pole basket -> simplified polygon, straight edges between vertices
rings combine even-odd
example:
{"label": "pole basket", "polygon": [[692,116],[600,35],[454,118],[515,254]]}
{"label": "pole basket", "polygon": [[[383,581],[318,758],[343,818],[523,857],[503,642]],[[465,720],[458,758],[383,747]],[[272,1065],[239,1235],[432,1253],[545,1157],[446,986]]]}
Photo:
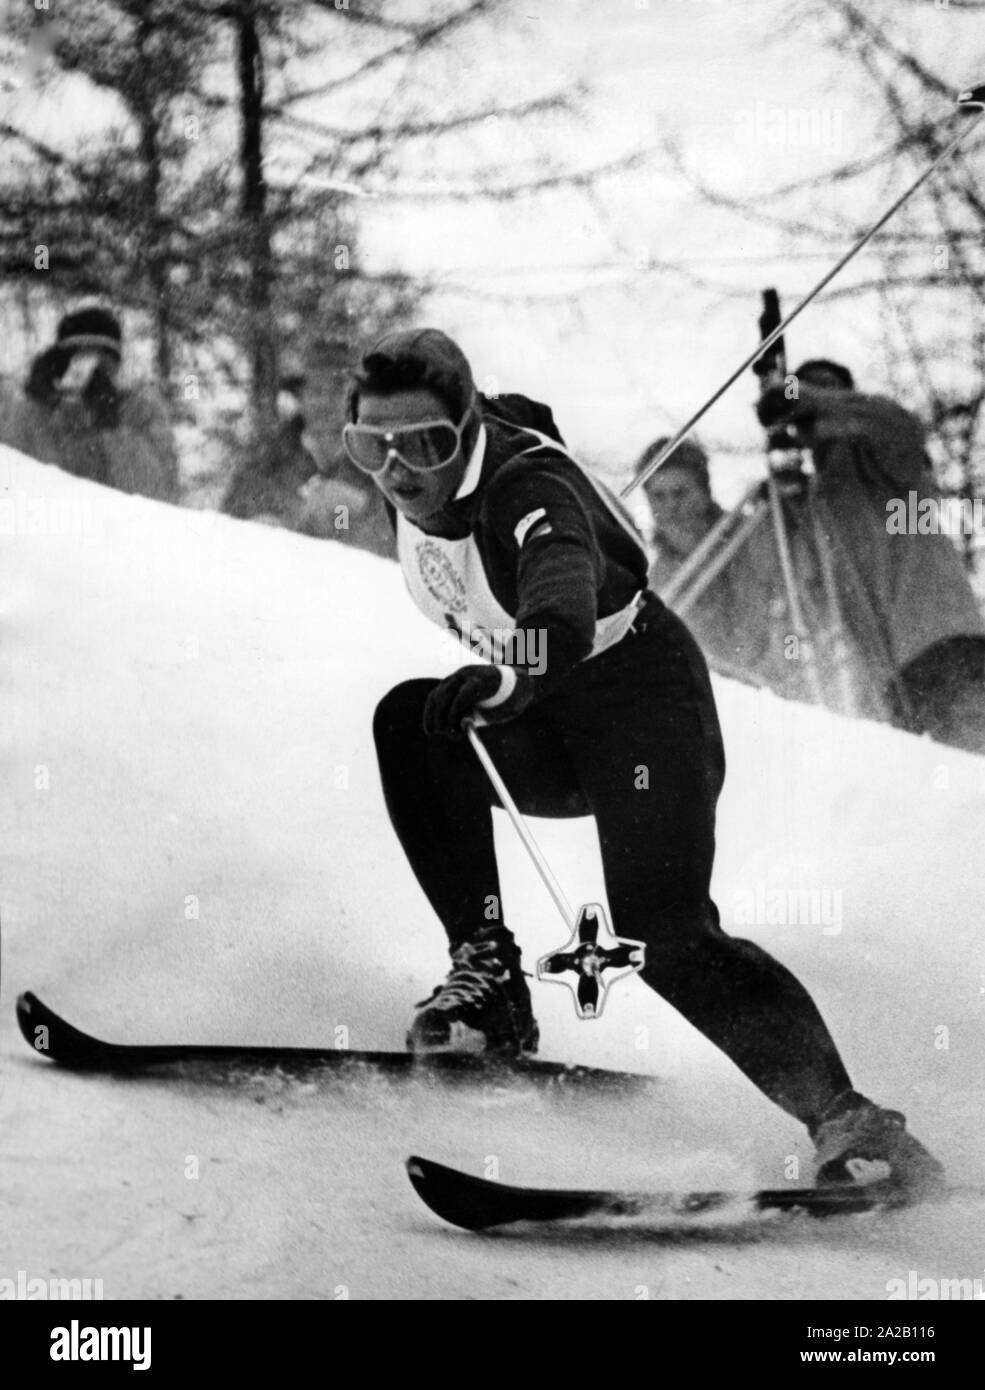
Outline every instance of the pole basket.
{"label": "pole basket", "polygon": [[580,909],[573,934],[565,945],[540,958],[537,963],[537,980],[566,985],[573,993],[577,1016],[583,1020],[595,1020],[601,1016],[609,990],[614,983],[629,974],[640,971],[645,963],[645,943],[638,941],[620,938],[611,932],[604,909],[598,904],[586,904]]}

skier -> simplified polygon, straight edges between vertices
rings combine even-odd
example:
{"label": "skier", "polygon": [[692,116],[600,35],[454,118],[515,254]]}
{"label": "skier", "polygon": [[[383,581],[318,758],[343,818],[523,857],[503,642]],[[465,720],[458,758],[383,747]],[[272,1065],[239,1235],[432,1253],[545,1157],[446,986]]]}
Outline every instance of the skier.
{"label": "skier", "polygon": [[407,1041],[412,1050],[478,1049],[510,1055],[536,1051],[538,1030],[517,944],[502,920],[490,809],[498,801],[460,729],[472,716],[489,725],[481,735],[522,812],[544,817],[595,816],[615,931],[646,942],[645,981],[713,1042],[772,1100],[806,1124],[817,1148],[819,1182],[859,1181],[868,1162],[911,1192],[940,1184],[942,1167],[906,1130],[902,1114],[882,1109],[855,1091],[818,1009],[793,975],[757,945],[725,935],[710,895],[715,807],[725,773],[722,741],[706,663],[686,626],[646,587],[647,560],[637,533],[615,499],[568,454],[559,437],[515,423],[547,408],[501,411],[477,395],[469,362],[455,342],[436,329],[385,334],[363,357],[351,392],[344,444],[353,463],[372,477],[392,512],[400,561],[411,596],[428,617],[458,633],[486,662],[468,664],[444,679],[416,679],[396,685],[378,704],[374,728],[385,801],[400,844],[449,937],[452,970],[417,1011]]}

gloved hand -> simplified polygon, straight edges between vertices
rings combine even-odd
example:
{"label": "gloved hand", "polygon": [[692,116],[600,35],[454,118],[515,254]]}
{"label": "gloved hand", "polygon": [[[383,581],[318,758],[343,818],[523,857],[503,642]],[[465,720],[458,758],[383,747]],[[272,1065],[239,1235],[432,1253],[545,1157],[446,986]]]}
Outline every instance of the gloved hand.
{"label": "gloved hand", "polygon": [[100,362],[93,371],[82,393],[81,398],[89,413],[96,429],[114,429],[119,426],[120,404],[120,394],[110,372],[103,362]]}
{"label": "gloved hand", "polygon": [[[462,668],[440,682],[429,695],[424,707],[423,724],[425,732],[430,735],[441,734],[453,736],[462,734],[462,721],[480,713],[484,722],[495,723],[514,717],[532,701],[534,690],[534,678],[512,668],[489,665],[470,665]],[[481,708],[481,702],[495,697],[503,687],[503,680],[516,681],[508,698],[490,708]]]}
{"label": "gloved hand", "polygon": [[775,385],[764,391],[757,403],[756,410],[761,424],[768,429],[778,424],[793,423],[802,429],[809,428],[814,421],[823,402],[830,399],[834,392],[825,391],[809,383],[800,383],[797,397],[788,398],[786,385]]}
{"label": "gloved hand", "polygon": [[43,405],[52,406],[56,404],[59,398],[57,384],[64,375],[70,363],[72,355],[71,351],[56,345],[45,350],[34,358],[25,386],[25,395]]}
{"label": "gloved hand", "polygon": [[789,419],[798,402],[786,398],[784,384],[777,384],[768,387],[763,392],[756,404],[756,413],[761,424],[768,429],[780,422]]}

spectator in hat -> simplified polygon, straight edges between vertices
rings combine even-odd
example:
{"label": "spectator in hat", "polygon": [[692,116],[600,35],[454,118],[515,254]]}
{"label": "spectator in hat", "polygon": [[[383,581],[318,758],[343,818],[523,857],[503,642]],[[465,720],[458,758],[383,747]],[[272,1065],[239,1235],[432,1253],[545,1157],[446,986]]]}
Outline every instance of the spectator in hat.
{"label": "spectator in hat", "polygon": [[64,316],[59,324],[55,343],[40,353],[32,363],[21,395],[0,399],[0,442],[74,475],[124,491],[171,502],[178,501],[178,464],[172,433],[163,402],[148,385],[121,384],[122,334],[119,320],[103,305],[91,305]]}

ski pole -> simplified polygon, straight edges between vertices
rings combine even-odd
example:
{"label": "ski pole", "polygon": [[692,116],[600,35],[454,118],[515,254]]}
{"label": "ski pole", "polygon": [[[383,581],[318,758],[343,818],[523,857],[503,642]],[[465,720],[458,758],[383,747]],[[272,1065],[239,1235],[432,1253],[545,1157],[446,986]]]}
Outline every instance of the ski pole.
{"label": "ski pole", "polygon": [[823,277],[802,301],[770,332],[712,396],[678,431],[651,462],[646,465],[631,482],[621,490],[620,497],[625,498],[660,468],[708,411],[725,393],[782,335],[788,326],[856,255],[926,181],[937,167],[957,149],[980,124],[985,113],[985,82],[960,94],[957,99],[958,108],[978,108],[978,114],[975,120],[942,151],[925,170],[879,219]]}
{"label": "ski pole", "polygon": [[472,746],[525,848],[568,928],[574,933],[576,927],[576,916],[563,890],[521,814],[487,750],[478,735],[476,722],[472,717],[463,721],[463,727]]}

